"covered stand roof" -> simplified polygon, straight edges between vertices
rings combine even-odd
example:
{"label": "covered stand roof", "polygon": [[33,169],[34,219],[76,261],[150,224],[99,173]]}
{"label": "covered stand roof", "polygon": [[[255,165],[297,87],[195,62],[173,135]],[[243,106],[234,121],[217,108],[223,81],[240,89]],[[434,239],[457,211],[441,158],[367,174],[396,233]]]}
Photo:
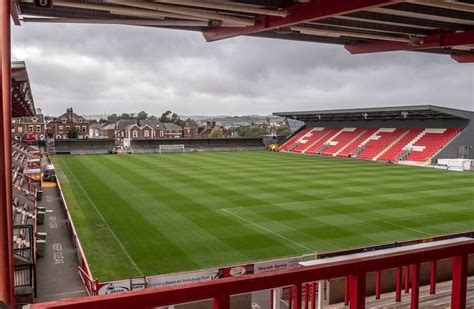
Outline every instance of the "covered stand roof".
{"label": "covered stand roof", "polygon": [[312,0],[157,0],[151,1],[121,0],[15,0],[16,4],[13,14],[14,21],[37,22],[116,24],[182,29],[186,30],[201,31],[208,42],[244,35],[343,45],[351,54],[405,50],[447,54],[459,62],[474,62],[474,0]]}
{"label": "covered stand roof", "polygon": [[331,121],[354,120],[383,120],[406,119],[473,119],[474,112],[436,106],[430,105],[419,105],[417,106],[400,106],[392,107],[370,108],[343,109],[333,110],[307,111],[285,112],[275,112],[273,115],[304,121]]}
{"label": "covered stand roof", "polygon": [[25,63],[22,61],[15,61],[11,63],[12,73],[11,72],[12,80],[11,88],[12,94],[12,117],[16,117],[31,116],[35,115],[35,110],[33,98],[30,85],[26,67]]}

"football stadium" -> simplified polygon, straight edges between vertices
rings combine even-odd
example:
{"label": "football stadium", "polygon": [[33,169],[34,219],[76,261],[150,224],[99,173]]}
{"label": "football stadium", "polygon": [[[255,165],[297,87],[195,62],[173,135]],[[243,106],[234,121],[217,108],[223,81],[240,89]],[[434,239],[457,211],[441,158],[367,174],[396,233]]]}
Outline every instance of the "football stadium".
{"label": "football stadium", "polygon": [[[16,26],[26,22],[105,24],[200,31],[208,42],[242,36],[342,45],[352,54],[392,51],[415,51],[451,57],[459,65],[474,61],[473,1],[429,0],[392,1],[382,0],[335,1],[315,0],[282,0],[208,1],[180,0],[152,1],[0,0],[1,112],[0,141],[0,308],[140,308],[195,309],[386,308],[474,308],[474,111],[434,105],[406,105],[334,109],[273,111],[273,116],[283,118],[291,132],[285,136],[239,137],[185,136],[183,128],[128,121],[125,127],[114,122],[109,135],[94,139],[90,122],[69,108],[63,115],[46,121],[36,108],[26,62],[10,60],[10,18]],[[74,138],[68,136],[72,127],[76,129]],[[127,147],[117,146],[126,139]]]}

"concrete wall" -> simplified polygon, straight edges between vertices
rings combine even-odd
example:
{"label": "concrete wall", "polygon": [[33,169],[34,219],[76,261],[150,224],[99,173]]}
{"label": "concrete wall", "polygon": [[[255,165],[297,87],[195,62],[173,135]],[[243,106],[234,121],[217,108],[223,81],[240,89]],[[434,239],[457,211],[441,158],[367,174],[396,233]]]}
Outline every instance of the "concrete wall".
{"label": "concrete wall", "polygon": [[262,138],[181,138],[177,139],[155,139],[131,140],[131,150],[135,153],[146,153],[159,152],[159,145],[185,145],[185,152],[200,151],[224,151],[247,150],[263,150],[265,147]]}
{"label": "concrete wall", "polygon": [[[329,285],[326,291],[326,295],[327,303],[332,304],[339,303],[344,301],[344,286],[345,282],[344,278],[329,280]],[[381,272],[381,289],[382,293],[392,292],[395,291],[396,273],[396,269],[389,269]],[[449,281],[451,278],[452,258],[438,261],[437,266],[437,282]],[[429,285],[430,279],[431,263],[422,263],[420,269],[420,285]],[[375,273],[368,273],[366,279],[366,295],[371,296],[375,295]],[[474,255],[469,256],[468,273],[470,275],[474,275]],[[403,291],[405,276],[405,271],[403,271],[402,282],[402,293]]]}
{"label": "concrete wall", "polygon": [[55,150],[57,154],[103,154],[110,153],[114,148],[115,140],[103,139],[80,139],[74,140],[55,140]]}

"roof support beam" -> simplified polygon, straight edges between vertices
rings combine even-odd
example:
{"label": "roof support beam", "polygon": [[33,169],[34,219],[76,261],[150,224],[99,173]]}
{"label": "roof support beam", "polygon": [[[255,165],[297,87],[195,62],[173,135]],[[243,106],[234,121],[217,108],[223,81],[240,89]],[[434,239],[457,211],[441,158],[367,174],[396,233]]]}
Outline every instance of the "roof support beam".
{"label": "roof support beam", "polygon": [[456,54],[451,56],[452,59],[460,63],[474,63],[474,53],[470,53],[472,54]]}
{"label": "roof support beam", "polygon": [[357,1],[337,0],[313,0],[307,3],[297,4],[287,8],[288,17],[281,17],[261,15],[257,17],[255,26],[230,28],[220,27],[207,30],[203,32],[205,39],[209,42],[233,37],[243,35],[248,35],[270,30],[275,29],[292,26],[297,24],[315,20],[355,12],[361,10],[387,5],[394,4],[403,0],[361,0]]}
{"label": "roof support beam", "polygon": [[383,41],[366,43],[356,44],[346,44],[345,47],[351,54],[361,54],[366,53],[381,52],[409,50],[420,50],[425,49],[449,47],[474,44],[474,31],[468,32],[436,34],[424,37],[416,38],[409,42],[405,42]]}

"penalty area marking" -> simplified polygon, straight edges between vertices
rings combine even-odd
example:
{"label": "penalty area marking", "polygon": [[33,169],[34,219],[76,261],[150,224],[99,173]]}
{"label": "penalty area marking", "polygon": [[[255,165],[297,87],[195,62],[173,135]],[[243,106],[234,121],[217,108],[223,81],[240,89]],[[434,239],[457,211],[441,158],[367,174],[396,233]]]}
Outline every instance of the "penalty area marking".
{"label": "penalty area marking", "polygon": [[76,177],[70,169],[66,161],[65,161],[61,159],[64,163],[67,170],[71,173],[72,177],[84,193],[87,198],[96,211],[99,216],[111,233],[121,248],[132,264],[141,276],[145,276],[144,275],[132,258],[120,240],[111,228],[95,204],[89,196],[83,187],[77,179]]}
{"label": "penalty area marking", "polygon": [[[279,233],[262,226],[258,224],[232,212],[228,209],[224,208],[220,210],[250,224],[256,227],[274,235],[283,239],[293,244],[311,252],[315,252],[316,251],[312,249],[285,236]],[[232,209],[235,209],[239,207],[236,207]]]}

